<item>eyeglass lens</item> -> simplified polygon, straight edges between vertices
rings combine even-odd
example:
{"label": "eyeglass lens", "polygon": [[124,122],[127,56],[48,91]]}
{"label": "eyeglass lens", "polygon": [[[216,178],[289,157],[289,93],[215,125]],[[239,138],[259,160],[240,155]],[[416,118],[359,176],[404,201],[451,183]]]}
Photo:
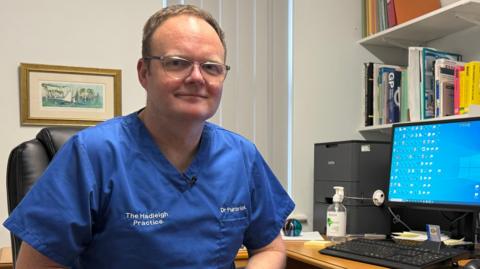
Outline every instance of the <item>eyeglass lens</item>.
{"label": "eyeglass lens", "polygon": [[[164,69],[166,73],[175,78],[179,78],[179,79],[187,77],[191,73],[195,63],[189,60],[178,57],[163,57],[161,60]],[[222,64],[210,62],[205,62],[199,64],[201,72],[205,79],[212,81],[221,81],[225,78],[227,70],[226,66]]]}

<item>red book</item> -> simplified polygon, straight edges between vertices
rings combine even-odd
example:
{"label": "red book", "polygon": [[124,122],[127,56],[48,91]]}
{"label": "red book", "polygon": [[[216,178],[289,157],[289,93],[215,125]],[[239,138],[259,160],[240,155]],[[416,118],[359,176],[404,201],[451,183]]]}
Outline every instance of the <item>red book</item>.
{"label": "red book", "polygon": [[464,70],[464,66],[459,65],[454,67],[454,114],[459,116],[460,112],[460,71],[462,71]]}
{"label": "red book", "polygon": [[387,14],[388,28],[392,27],[396,25],[397,25],[394,2],[396,0],[387,0]]}

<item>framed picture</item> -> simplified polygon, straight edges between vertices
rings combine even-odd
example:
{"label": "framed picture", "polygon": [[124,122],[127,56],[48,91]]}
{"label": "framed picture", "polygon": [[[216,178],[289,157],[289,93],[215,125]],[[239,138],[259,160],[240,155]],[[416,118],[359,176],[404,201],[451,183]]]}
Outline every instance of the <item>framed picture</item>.
{"label": "framed picture", "polygon": [[121,69],[106,69],[49,65],[21,63],[20,68],[20,92],[21,102],[20,109],[22,125],[93,125],[121,114]]}

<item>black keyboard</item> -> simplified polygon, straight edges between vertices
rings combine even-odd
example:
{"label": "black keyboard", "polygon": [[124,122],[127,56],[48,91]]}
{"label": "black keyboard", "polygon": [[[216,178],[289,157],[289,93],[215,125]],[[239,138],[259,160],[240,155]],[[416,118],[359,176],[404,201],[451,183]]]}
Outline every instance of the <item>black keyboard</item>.
{"label": "black keyboard", "polygon": [[392,268],[409,269],[418,269],[433,268],[450,264],[462,258],[468,257],[469,251],[450,248],[442,248],[439,250],[435,250],[409,245],[396,243],[391,241],[362,239],[355,239],[353,240],[331,246],[321,250],[320,253],[339,257],[363,262]]}

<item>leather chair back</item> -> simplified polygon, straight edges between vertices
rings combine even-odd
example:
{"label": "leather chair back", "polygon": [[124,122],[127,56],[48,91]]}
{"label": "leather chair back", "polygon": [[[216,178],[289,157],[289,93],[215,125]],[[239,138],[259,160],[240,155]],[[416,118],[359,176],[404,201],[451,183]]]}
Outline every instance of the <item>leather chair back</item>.
{"label": "leather chair back", "polygon": [[[7,167],[7,188],[8,210],[9,214],[13,211],[43,172],[56,153],[67,140],[74,134],[85,127],[48,127],[42,129],[36,136],[36,138],[22,143],[13,149],[9,156]],[[12,257],[15,263],[21,243],[21,240],[11,233]]]}

